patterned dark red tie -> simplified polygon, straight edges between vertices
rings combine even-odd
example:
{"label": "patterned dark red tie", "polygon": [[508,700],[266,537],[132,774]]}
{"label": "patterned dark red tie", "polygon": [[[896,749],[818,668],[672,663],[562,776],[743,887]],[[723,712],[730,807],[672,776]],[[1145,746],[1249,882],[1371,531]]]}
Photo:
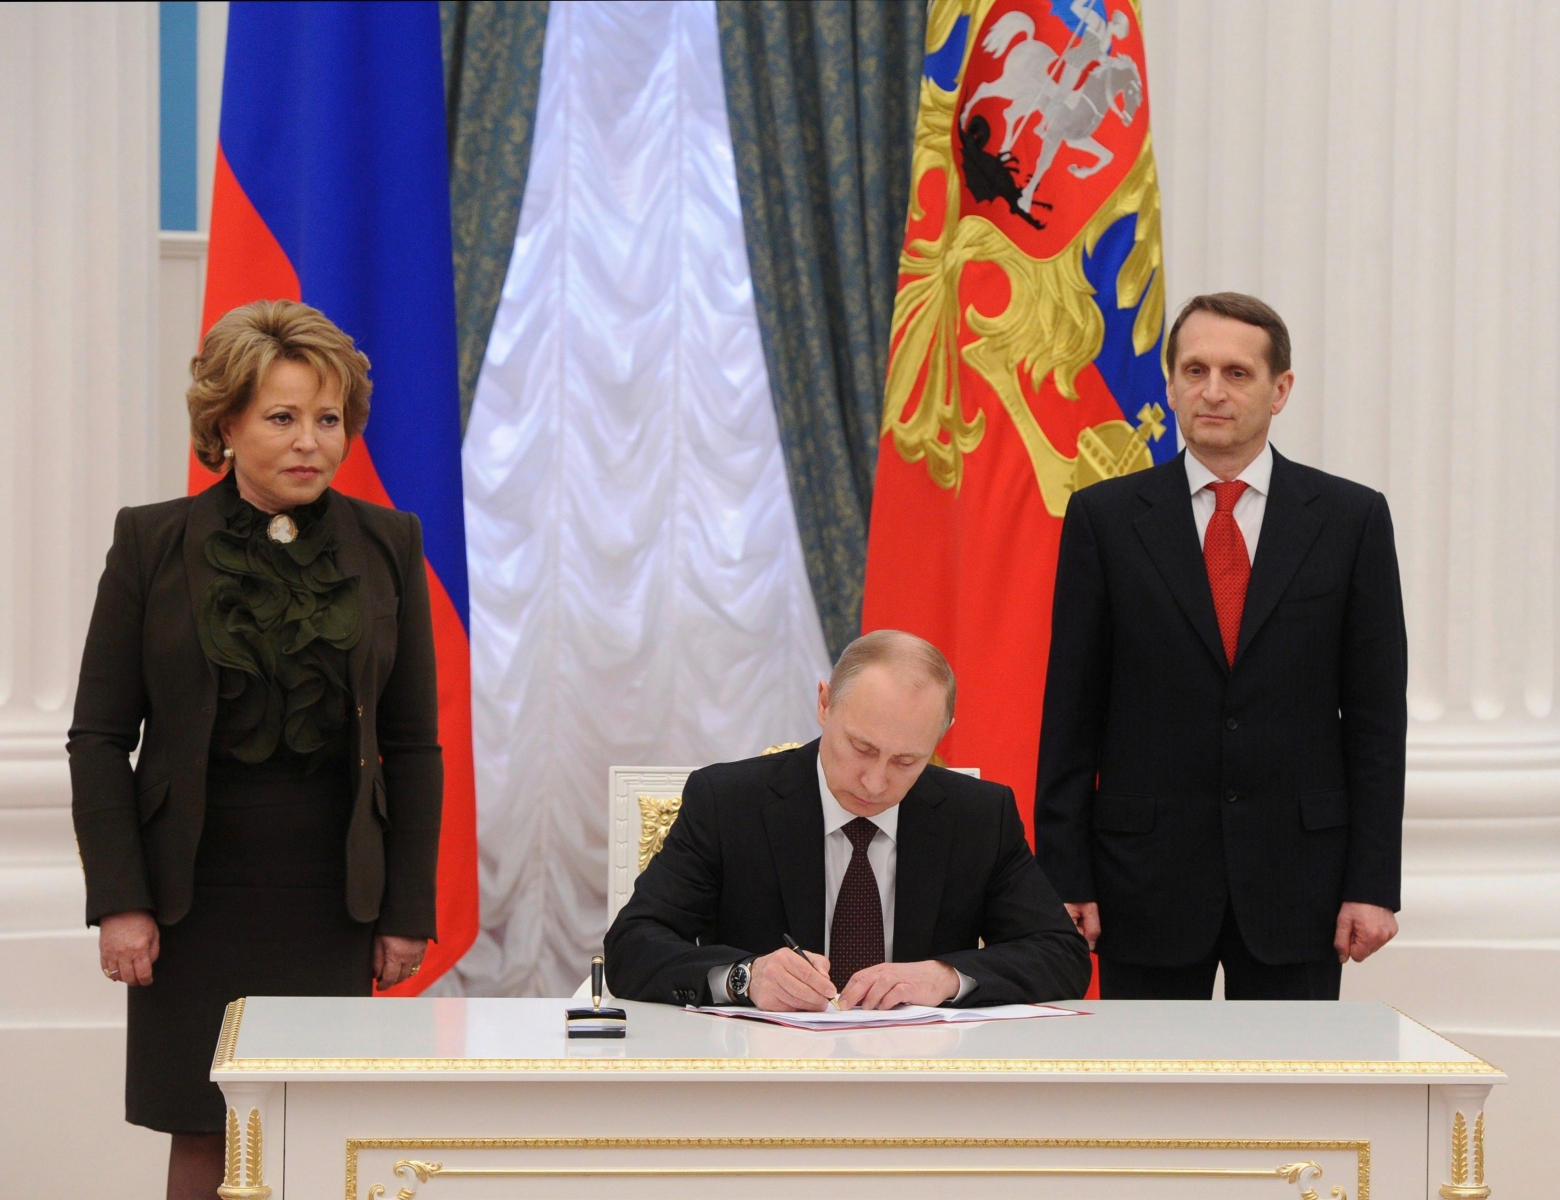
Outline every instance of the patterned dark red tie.
{"label": "patterned dark red tie", "polygon": [[1205,562],[1227,660],[1232,668],[1237,648],[1243,610],[1251,568],[1249,553],[1233,512],[1236,503],[1249,484],[1238,480],[1206,485],[1215,493],[1216,507],[1206,529],[1203,546]]}
{"label": "patterned dark red tie", "polygon": [[885,961],[882,901],[875,875],[867,855],[867,849],[877,831],[877,826],[865,817],[857,817],[842,827],[853,848],[853,853],[840,886],[831,926],[830,947],[830,977],[836,988],[843,990],[851,977],[858,971]]}

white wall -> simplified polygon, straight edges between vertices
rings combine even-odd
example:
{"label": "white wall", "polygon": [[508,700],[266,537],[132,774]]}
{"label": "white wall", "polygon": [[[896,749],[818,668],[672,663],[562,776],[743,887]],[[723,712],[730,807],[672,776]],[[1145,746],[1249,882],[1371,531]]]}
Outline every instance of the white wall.
{"label": "white wall", "polygon": [[157,341],[157,9],[154,4],[0,5],[0,370],[0,680],[0,1160],[7,1164],[8,1191],[32,1197],[95,1193],[108,1181],[125,1197],[160,1196],[166,1139],[122,1122],[123,992],[99,975],[94,940],[82,926],[84,895],[70,823],[68,781],[63,752],[80,650],[116,509],[154,498],[159,460],[155,357]]}
{"label": "white wall", "polygon": [[1535,67],[1560,57],[1560,6],[1518,0],[1260,4],[1245,0],[1144,0],[1153,129],[1162,175],[1169,312],[1195,292],[1231,289],[1261,294],[1286,316],[1295,346],[1296,391],[1275,427],[1275,445],[1294,458],[1385,490],[1395,520],[1411,640],[1409,768],[1401,938],[1373,960],[1345,971],[1345,996],[1386,999],[1506,1068],[1513,1082],[1491,1100],[1492,1181],[1499,1196],[1543,1195],[1539,1173],[1560,1118],[1560,711],[1556,705],[1557,423],[1560,375],[1560,102]]}

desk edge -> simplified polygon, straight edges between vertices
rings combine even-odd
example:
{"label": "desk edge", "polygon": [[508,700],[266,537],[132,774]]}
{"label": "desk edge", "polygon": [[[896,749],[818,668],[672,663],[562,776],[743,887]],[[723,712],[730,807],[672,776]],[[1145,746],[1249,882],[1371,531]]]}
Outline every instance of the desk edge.
{"label": "desk edge", "polygon": [[246,1000],[240,997],[227,1006],[212,1065],[212,1078],[219,1081],[258,1076],[391,1074],[395,1076],[497,1074],[529,1077],[642,1074],[646,1076],[704,1074],[728,1076],[761,1075],[928,1076],[1049,1076],[1112,1075],[1144,1078],[1252,1076],[1357,1078],[1370,1077],[1505,1080],[1505,1073],[1474,1055],[1471,1062],[1276,1060],[1055,1060],[1033,1059],[790,1059],[712,1058],[661,1059],[592,1057],[527,1059],[434,1058],[237,1058],[236,1049]]}

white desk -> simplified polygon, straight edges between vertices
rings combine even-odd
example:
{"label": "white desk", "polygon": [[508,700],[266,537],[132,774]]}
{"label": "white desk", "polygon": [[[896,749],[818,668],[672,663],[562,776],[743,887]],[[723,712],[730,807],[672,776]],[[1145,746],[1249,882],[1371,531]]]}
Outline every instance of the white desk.
{"label": "white desk", "polygon": [[480,999],[391,1000],[256,998],[231,1005],[212,1072],[230,1104],[228,1200],[491,1200],[522,1197],[864,1197],[1020,1196],[1074,1200],[1246,1200],[1474,1200],[1490,1194],[1485,1184],[1483,1101],[1501,1072],[1381,1004],[1077,1002],[1080,1017],[818,1034],[630,1002],[627,1040],[568,1042],[562,1027],[566,1000]]}

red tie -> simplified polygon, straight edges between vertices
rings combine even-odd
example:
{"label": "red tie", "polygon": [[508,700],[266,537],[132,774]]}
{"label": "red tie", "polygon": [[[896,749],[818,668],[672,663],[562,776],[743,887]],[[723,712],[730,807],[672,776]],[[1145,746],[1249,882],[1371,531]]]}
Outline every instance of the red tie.
{"label": "red tie", "polygon": [[1237,480],[1206,485],[1215,493],[1216,507],[1205,532],[1204,557],[1218,622],[1229,665],[1233,666],[1251,567],[1247,546],[1233,514],[1235,504],[1248,486],[1247,482]]}

